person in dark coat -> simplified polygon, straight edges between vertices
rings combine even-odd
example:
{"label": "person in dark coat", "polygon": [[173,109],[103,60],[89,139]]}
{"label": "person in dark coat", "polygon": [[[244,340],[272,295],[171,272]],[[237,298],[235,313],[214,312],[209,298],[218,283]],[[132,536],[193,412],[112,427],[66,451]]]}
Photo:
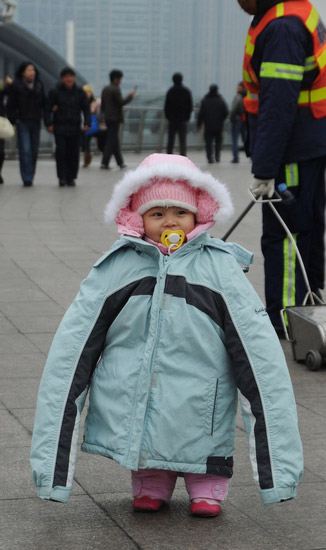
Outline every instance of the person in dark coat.
{"label": "person in dark coat", "polygon": [[[228,115],[228,108],[226,103],[222,96],[218,92],[218,87],[216,84],[212,84],[209,89],[209,91],[202,100],[201,103],[197,121],[197,127],[200,128],[204,123],[204,135],[207,159],[209,163],[213,163],[215,158],[216,162],[220,162],[220,154],[222,145],[224,122]],[[215,141],[215,154],[213,157],[213,145]]]}
{"label": "person in dark coat", "polygon": [[45,101],[44,87],[39,77],[38,71],[33,63],[26,61],[21,63],[16,73],[14,81],[10,87],[7,105],[7,116],[11,123],[16,125],[17,136],[20,167],[20,171],[24,186],[28,187],[32,186],[35,173],[39,147],[41,123]]}
{"label": "person in dark coat", "polygon": [[192,95],[189,89],[182,85],[183,77],[182,73],[175,73],[172,78],[174,84],[167,92],[165,100],[164,109],[165,115],[168,121],[168,133],[167,154],[173,154],[176,133],[179,137],[180,151],[180,155],[186,156],[186,145],[187,123],[189,121],[193,106]]}
{"label": "person in dark coat", "polygon": [[239,82],[237,86],[237,91],[232,103],[230,114],[232,144],[233,160],[230,162],[235,163],[239,163],[239,137],[241,134],[242,141],[245,146],[247,130],[246,123],[246,118],[243,100],[246,95],[246,91],[243,82]]}
{"label": "person in dark coat", "polygon": [[75,82],[75,71],[69,67],[65,67],[60,74],[60,81],[54,89],[50,90],[46,104],[45,113],[45,124],[49,133],[54,133],[56,145],[56,158],[57,174],[59,181],[59,186],[74,186],[77,177],[79,166],[80,133],[81,123],[81,115],[83,115],[83,131],[87,131],[90,128],[91,118],[89,102],[86,94],[82,88],[77,86]]}
{"label": "person in dark coat", "polygon": [[285,337],[279,311],[289,306],[301,305],[307,294],[307,285],[297,253],[298,249],[305,268],[311,290],[318,295],[324,287],[325,271],[325,246],[324,242],[325,222],[326,100],[326,67],[323,60],[326,44],[326,28],[313,4],[307,0],[286,1],[270,0],[237,0],[241,7],[249,14],[254,16],[249,29],[245,47],[244,68],[244,82],[247,92],[244,102],[247,113],[249,136],[247,147],[252,160],[251,168],[253,179],[250,187],[254,195],[271,197],[281,183],[285,183],[295,200],[289,205],[282,202],[274,204],[293,236],[297,250],[267,203],[263,205],[263,231],[261,243],[264,257],[266,306],[272,323],[280,337]]}
{"label": "person in dark coat", "polygon": [[[4,85],[2,80],[0,80],[0,116],[2,117],[6,117],[5,97],[8,93],[8,87],[12,82],[11,77],[10,79],[7,75],[6,80],[6,85]],[[3,184],[4,182],[2,175],[2,169],[5,158],[5,141],[4,139],[0,139],[0,184]]]}
{"label": "person in dark coat", "polygon": [[120,86],[123,76],[122,71],[115,69],[110,72],[110,84],[103,89],[101,99],[101,109],[104,115],[104,118],[107,129],[106,140],[104,147],[101,165],[101,169],[108,169],[110,160],[113,153],[118,166],[122,169],[126,167],[120,150],[119,133],[119,127],[123,120],[123,106],[131,102],[136,92],[136,88],[130,91],[128,95],[124,98],[122,96]]}

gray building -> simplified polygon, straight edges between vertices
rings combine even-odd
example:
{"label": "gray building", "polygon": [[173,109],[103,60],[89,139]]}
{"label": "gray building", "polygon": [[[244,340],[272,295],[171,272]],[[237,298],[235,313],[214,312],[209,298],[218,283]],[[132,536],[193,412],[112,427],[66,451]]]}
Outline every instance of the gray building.
{"label": "gray building", "polygon": [[66,22],[74,21],[75,67],[99,93],[108,80],[108,72],[113,68],[121,68],[125,75],[123,87],[126,91],[137,84],[140,93],[163,94],[170,85],[172,72],[181,71],[184,75],[185,84],[191,88],[195,97],[201,97],[212,82],[217,82],[223,95],[230,101],[234,93],[235,87],[241,76],[241,68],[245,38],[250,19],[240,9],[237,2],[229,0],[138,0],[72,0],[68,3],[64,0],[18,0],[16,21],[49,45],[59,54],[65,58],[67,50]]}

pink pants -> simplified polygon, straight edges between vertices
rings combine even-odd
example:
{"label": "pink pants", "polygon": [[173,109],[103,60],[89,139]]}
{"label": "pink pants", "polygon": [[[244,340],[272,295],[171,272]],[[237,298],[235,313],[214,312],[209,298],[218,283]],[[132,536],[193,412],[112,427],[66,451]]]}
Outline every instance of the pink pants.
{"label": "pink pants", "polygon": [[[178,476],[177,472],[164,470],[150,469],[145,469],[131,472],[132,482],[132,491],[133,497],[140,497],[146,495],[158,499],[169,501],[172,495],[176,482]],[[216,500],[226,500],[228,491],[228,478],[209,474],[200,474],[184,473],[185,484],[190,500],[197,498],[208,498]]]}

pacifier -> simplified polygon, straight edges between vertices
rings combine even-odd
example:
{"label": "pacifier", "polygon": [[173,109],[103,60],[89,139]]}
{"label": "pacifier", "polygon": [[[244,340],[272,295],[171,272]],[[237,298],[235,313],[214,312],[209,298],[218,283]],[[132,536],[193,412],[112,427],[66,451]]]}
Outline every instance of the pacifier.
{"label": "pacifier", "polygon": [[161,238],[161,242],[164,246],[168,247],[169,251],[178,249],[183,243],[185,239],[185,233],[181,230],[176,230],[172,231],[170,230],[166,230],[162,233]]}

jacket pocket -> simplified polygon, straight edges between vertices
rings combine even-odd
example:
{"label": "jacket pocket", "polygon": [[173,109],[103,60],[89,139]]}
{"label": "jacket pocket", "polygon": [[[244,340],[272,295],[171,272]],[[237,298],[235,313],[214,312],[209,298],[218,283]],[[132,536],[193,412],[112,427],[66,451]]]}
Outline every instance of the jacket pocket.
{"label": "jacket pocket", "polygon": [[214,431],[214,421],[217,401],[218,387],[218,379],[213,380],[215,381],[211,381],[207,392],[206,411],[204,416],[205,420],[205,427],[204,425],[206,435],[213,435]]}

